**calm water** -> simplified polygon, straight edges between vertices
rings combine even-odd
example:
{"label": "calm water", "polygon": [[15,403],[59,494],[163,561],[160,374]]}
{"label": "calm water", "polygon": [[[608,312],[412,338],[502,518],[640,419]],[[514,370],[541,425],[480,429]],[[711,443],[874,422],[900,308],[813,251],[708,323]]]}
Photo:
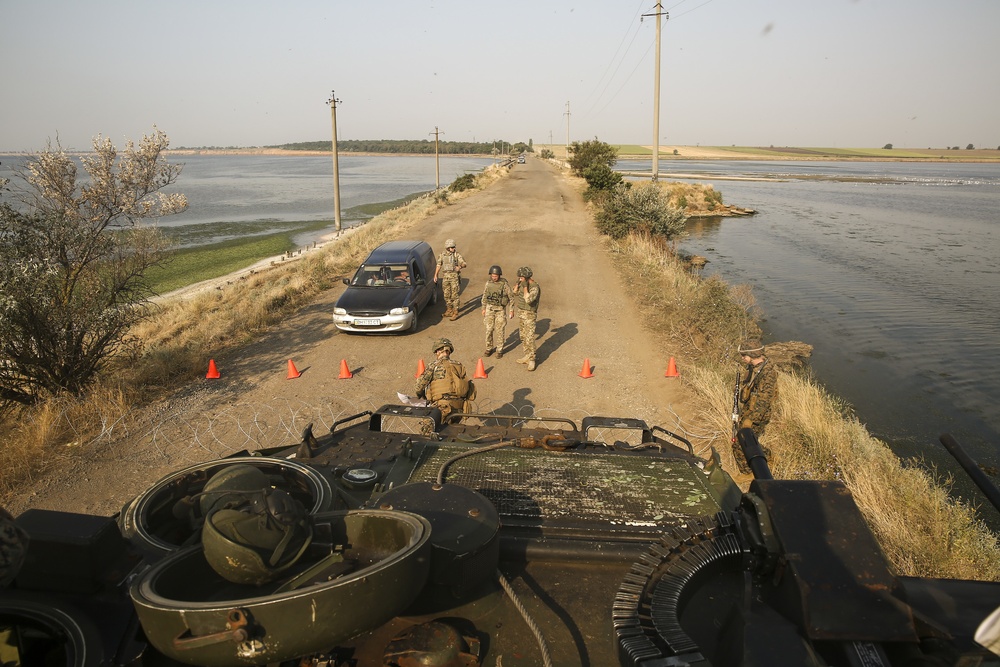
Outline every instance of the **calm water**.
{"label": "calm water", "polygon": [[[289,227],[295,222],[333,220],[334,214],[332,168],[332,156],[266,156],[197,155],[172,157],[171,161],[184,166],[175,189],[187,195],[189,206],[186,212],[161,220],[161,226],[186,238],[202,239],[206,243],[233,237],[242,233],[265,233]],[[360,205],[394,201],[435,189],[435,160],[433,156],[405,157],[341,156],[338,163],[343,226],[350,226],[365,217],[349,210]],[[440,162],[440,180],[443,187],[465,173],[477,172],[492,163],[491,159],[463,157],[441,157]],[[297,243],[306,243],[308,238],[298,238]]]}
{"label": "calm water", "polygon": [[[706,270],[734,283],[751,283],[765,316],[766,340],[802,340],[815,346],[812,365],[819,379],[835,393],[848,400],[872,433],[888,442],[901,456],[923,456],[951,470],[957,469],[936,438],[950,431],[980,463],[1000,465],[1000,165],[813,162],[661,163],[661,171],[699,175],[723,193],[725,202],[758,210],[754,218],[691,221],[682,249],[709,258]],[[779,176],[782,182],[732,181],[724,177]],[[636,171],[636,165],[627,163],[618,167]]]}
{"label": "calm water", "polygon": [[[301,222],[332,221],[334,217],[332,156],[296,156],[178,155],[169,157],[169,162],[184,165],[180,178],[168,191],[184,192],[190,205],[184,213],[164,218],[157,223],[181,246],[205,244],[237,237],[299,228]],[[395,157],[341,156],[339,160],[342,224],[347,227],[367,217],[349,210],[360,205],[394,201],[435,189],[435,160],[433,156]],[[443,187],[465,173],[476,173],[493,162],[492,158],[440,157],[440,182]],[[12,177],[10,169],[22,159],[18,156],[0,157],[0,177]],[[311,232],[297,237],[296,242],[303,245],[323,232]]]}

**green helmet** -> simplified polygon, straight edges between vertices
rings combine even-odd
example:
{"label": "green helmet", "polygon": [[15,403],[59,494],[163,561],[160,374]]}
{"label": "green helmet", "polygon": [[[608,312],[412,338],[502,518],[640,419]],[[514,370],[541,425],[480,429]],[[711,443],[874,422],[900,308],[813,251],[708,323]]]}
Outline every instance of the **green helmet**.
{"label": "green helmet", "polygon": [[434,341],[432,348],[432,352],[435,353],[439,350],[443,348],[448,348],[449,352],[450,353],[454,351],[454,345],[449,339],[445,338],[441,338]]}
{"label": "green helmet", "polygon": [[229,502],[224,508],[214,510],[207,518],[202,529],[202,539],[205,559],[217,574],[231,582],[258,586],[273,580],[300,559],[310,544],[313,536],[311,518],[301,503],[281,489],[268,489],[264,491],[244,492],[240,503]]}
{"label": "green helmet", "polygon": [[502,270],[500,266],[498,265],[495,265],[491,266],[488,273],[492,276],[494,274],[499,276],[502,275]]}
{"label": "green helmet", "polygon": [[518,277],[531,278],[533,274],[532,269],[526,266],[523,266],[518,269],[517,273]]}
{"label": "green helmet", "polygon": [[220,508],[230,502],[238,502],[245,496],[245,492],[262,491],[270,487],[270,483],[265,474],[259,469],[249,464],[234,464],[224,468],[213,475],[205,485],[199,499],[201,516],[207,516],[215,509]]}

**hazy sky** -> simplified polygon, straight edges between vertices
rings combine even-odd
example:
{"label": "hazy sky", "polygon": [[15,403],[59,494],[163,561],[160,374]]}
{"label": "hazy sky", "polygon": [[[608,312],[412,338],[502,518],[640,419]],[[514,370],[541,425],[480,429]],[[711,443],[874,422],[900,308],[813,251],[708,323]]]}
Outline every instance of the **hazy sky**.
{"label": "hazy sky", "polygon": [[[172,146],[257,146],[330,139],[329,92],[336,90],[338,130],[341,139],[430,139],[436,125],[446,140],[566,142],[568,120],[570,141],[598,138],[613,143],[652,144],[655,19],[639,17],[654,11],[656,0],[344,0],[272,2],[249,0],[0,0],[0,151],[38,150],[57,137],[65,149],[86,149],[98,133],[120,142],[149,132],[154,124],[169,134]],[[662,32],[660,137],[663,144],[882,147],[1000,146],[1000,39],[1000,0],[681,0],[662,4],[669,15]]]}

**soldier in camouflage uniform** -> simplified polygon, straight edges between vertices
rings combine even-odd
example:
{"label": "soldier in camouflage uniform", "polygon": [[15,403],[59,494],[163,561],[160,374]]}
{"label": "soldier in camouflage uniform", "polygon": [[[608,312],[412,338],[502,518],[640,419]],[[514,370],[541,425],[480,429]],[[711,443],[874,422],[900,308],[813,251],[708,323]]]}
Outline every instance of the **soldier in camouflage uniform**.
{"label": "soldier in camouflage uniform", "polygon": [[[740,383],[738,428],[751,428],[759,438],[763,435],[770,418],[772,406],[778,396],[776,372],[768,362],[765,348],[758,339],[743,341],[739,348],[739,353],[746,368]],[[751,472],[737,443],[733,443],[733,453],[740,471],[746,473]],[[766,456],[771,452],[762,445]]]}
{"label": "soldier in camouflage uniform", "polygon": [[482,310],[486,331],[486,346],[485,355],[489,358],[495,351],[498,359],[502,358],[504,351],[504,345],[506,338],[506,320],[513,318],[513,294],[507,280],[502,277],[502,268],[498,265],[492,265],[489,271],[489,279],[486,284],[482,299]]}
{"label": "soldier in camouflage uniform", "polygon": [[535,340],[536,333],[535,328],[540,295],[540,286],[532,278],[533,273],[530,267],[525,266],[518,269],[519,282],[514,289],[515,302],[519,321],[519,334],[525,355],[516,362],[526,364],[529,371],[533,371],[536,366],[535,357],[536,353]]}
{"label": "soldier in camouflage uniform", "polygon": [[433,278],[436,284],[440,278],[446,309],[444,316],[449,317],[453,321],[458,318],[460,279],[460,271],[467,266],[463,257],[456,250],[456,245],[454,239],[447,239],[446,244],[446,250],[438,256],[435,272]]}
{"label": "soldier in camouflage uniform", "polygon": [[450,354],[455,350],[449,339],[442,338],[435,341],[432,349],[436,358],[426,369],[417,380],[415,393],[420,398],[425,398],[430,405],[439,409],[443,420],[454,411],[464,411],[466,402],[475,399],[475,388],[471,380],[467,380],[466,371],[461,363],[450,359]]}

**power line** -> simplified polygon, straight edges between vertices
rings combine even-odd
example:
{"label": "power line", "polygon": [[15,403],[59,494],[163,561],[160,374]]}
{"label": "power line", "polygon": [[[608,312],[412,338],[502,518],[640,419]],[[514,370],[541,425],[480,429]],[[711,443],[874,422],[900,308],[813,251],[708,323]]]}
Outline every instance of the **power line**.
{"label": "power line", "polygon": [[[588,113],[598,102],[617,72],[628,53],[641,25],[641,18],[642,7],[645,0],[640,0],[640,4],[630,23],[629,29],[626,30],[614,54],[608,63],[602,75],[598,80],[594,87],[584,100],[584,104],[590,101],[597,89],[608,73],[615,61],[628,35],[632,25],[636,26],[629,44],[621,58],[616,66],[614,71],[595,101],[588,109]],[[640,18],[640,22],[636,22],[637,18]]]}

